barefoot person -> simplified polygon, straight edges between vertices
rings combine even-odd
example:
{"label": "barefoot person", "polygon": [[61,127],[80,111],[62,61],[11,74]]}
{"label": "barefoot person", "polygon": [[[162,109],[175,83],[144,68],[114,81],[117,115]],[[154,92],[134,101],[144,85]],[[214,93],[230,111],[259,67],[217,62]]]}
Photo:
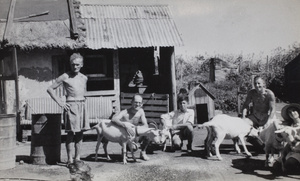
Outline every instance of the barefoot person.
{"label": "barefoot person", "polygon": [[[143,126],[148,127],[148,124],[146,119],[144,110],[141,108],[143,99],[140,95],[137,94],[133,96],[131,103],[132,104],[130,108],[123,110],[112,118],[112,122],[119,126],[124,128],[127,132],[129,135],[134,136],[135,132],[134,131],[131,127],[126,127],[126,123],[125,125],[124,122],[128,122],[131,123],[136,126]],[[150,159],[149,158],[146,154],[146,148],[147,148],[149,144],[149,140],[145,137],[141,137],[140,140],[142,142],[141,149],[140,158],[146,161]]]}
{"label": "barefoot person", "polygon": [[[83,131],[90,128],[87,117],[85,103],[85,99],[84,95],[86,90],[87,77],[80,72],[80,70],[83,66],[83,57],[79,53],[75,53],[71,55],[70,60],[71,71],[65,73],[58,77],[56,81],[46,90],[52,98],[58,105],[64,109],[65,132],[67,132],[66,147],[68,160],[68,164],[73,163],[72,150],[72,146],[71,144],[74,139],[75,145],[75,160],[80,160],[80,155],[81,145],[83,137]],[[55,94],[54,90],[60,86],[61,84],[66,92],[66,103]]]}
{"label": "barefoot person", "polygon": [[[274,118],[275,112],[275,97],[274,93],[270,90],[266,88],[265,82],[260,76],[256,76],[254,79],[254,86],[255,88],[249,91],[246,98],[245,102],[243,106],[242,118],[247,118],[251,120],[254,128],[264,127],[268,121]],[[247,141],[256,146],[263,145],[261,140],[258,140],[258,138],[253,138],[249,137]],[[247,112],[249,112],[249,106],[251,102],[253,106],[253,108],[252,112],[248,115],[247,116]]]}

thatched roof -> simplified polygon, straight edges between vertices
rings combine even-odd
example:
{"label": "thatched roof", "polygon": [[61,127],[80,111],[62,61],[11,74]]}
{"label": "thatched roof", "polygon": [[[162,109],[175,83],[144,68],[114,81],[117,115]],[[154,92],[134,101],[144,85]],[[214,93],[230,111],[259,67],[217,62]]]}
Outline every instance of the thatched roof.
{"label": "thatched roof", "polygon": [[[73,49],[79,46],[76,41],[71,39],[70,36],[69,23],[69,19],[64,21],[57,21],[35,22],[23,22],[13,23],[10,35],[7,40],[9,42],[4,46],[11,46],[15,45],[23,49],[43,48],[41,49],[49,48],[68,48]],[[5,23],[0,23],[0,32],[3,36],[3,31],[5,27]]]}
{"label": "thatched roof", "polygon": [[[83,38],[77,40],[71,39],[71,30],[69,13],[67,1],[45,0],[41,1],[33,0],[18,0],[16,3],[14,13],[14,20],[8,36],[3,41],[3,36],[6,26],[6,20],[10,3],[10,1],[1,1],[0,3],[1,9],[5,9],[5,13],[0,13],[0,43],[5,47],[12,46],[16,46],[22,49],[44,48],[56,48],[71,49],[80,48],[84,47]],[[25,17],[33,14],[37,14],[45,11],[50,12],[41,16],[34,16],[29,18],[25,18],[20,20],[16,20],[16,18]]]}
{"label": "thatched roof", "polygon": [[[52,0],[18,0],[15,7],[14,19],[11,29],[5,41],[2,39],[6,25],[6,19],[5,15],[9,12],[0,13],[0,42],[3,47],[12,46],[16,46],[22,49],[44,48],[67,48],[71,49],[82,48],[99,49],[106,48],[110,49],[121,48],[146,47],[163,46],[161,47],[178,46],[183,45],[183,41],[171,16],[171,13],[167,5],[110,5],[81,5],[79,1],[74,0],[71,8],[74,8],[74,15],[69,13],[69,8],[66,0],[62,1]],[[16,20],[15,18],[25,17],[34,14],[45,12],[50,12],[41,16],[36,16],[20,20]],[[8,0],[0,1],[0,9],[9,8]]]}

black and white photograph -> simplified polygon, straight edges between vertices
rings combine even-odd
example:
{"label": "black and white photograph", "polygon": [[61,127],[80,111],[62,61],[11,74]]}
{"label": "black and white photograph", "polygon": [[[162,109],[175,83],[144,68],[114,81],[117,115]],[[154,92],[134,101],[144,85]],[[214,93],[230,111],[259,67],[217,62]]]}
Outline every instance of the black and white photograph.
{"label": "black and white photograph", "polygon": [[300,180],[300,0],[122,0],[0,0],[0,181],[200,181],[254,181],[295,181]]}

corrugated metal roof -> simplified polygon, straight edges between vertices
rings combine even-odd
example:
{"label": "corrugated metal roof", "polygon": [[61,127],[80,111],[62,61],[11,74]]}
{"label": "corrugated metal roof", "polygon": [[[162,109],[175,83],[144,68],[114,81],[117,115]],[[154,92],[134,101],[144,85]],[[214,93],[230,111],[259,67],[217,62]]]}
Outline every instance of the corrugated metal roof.
{"label": "corrugated metal roof", "polygon": [[80,7],[81,17],[84,21],[86,29],[86,41],[87,47],[92,49],[111,48],[122,48],[143,47],[164,46],[162,47],[175,46],[183,46],[183,41],[171,16],[169,9],[167,5],[153,5],[149,6],[143,5],[99,5],[81,4]]}

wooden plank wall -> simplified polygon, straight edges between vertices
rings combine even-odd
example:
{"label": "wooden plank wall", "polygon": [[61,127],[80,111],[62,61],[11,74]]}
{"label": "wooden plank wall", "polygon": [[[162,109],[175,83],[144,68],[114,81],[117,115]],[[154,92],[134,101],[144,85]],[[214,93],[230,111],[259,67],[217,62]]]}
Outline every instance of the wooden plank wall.
{"label": "wooden plank wall", "polygon": [[[143,98],[143,108],[145,112],[148,123],[153,121],[157,123],[159,126],[160,122],[160,118],[161,114],[168,113],[169,111],[169,95],[167,94],[157,94],[154,93],[150,94],[141,94],[141,95]],[[132,97],[136,94],[134,93],[123,93],[123,91],[120,95],[121,109],[122,110],[132,107],[131,106]]]}

